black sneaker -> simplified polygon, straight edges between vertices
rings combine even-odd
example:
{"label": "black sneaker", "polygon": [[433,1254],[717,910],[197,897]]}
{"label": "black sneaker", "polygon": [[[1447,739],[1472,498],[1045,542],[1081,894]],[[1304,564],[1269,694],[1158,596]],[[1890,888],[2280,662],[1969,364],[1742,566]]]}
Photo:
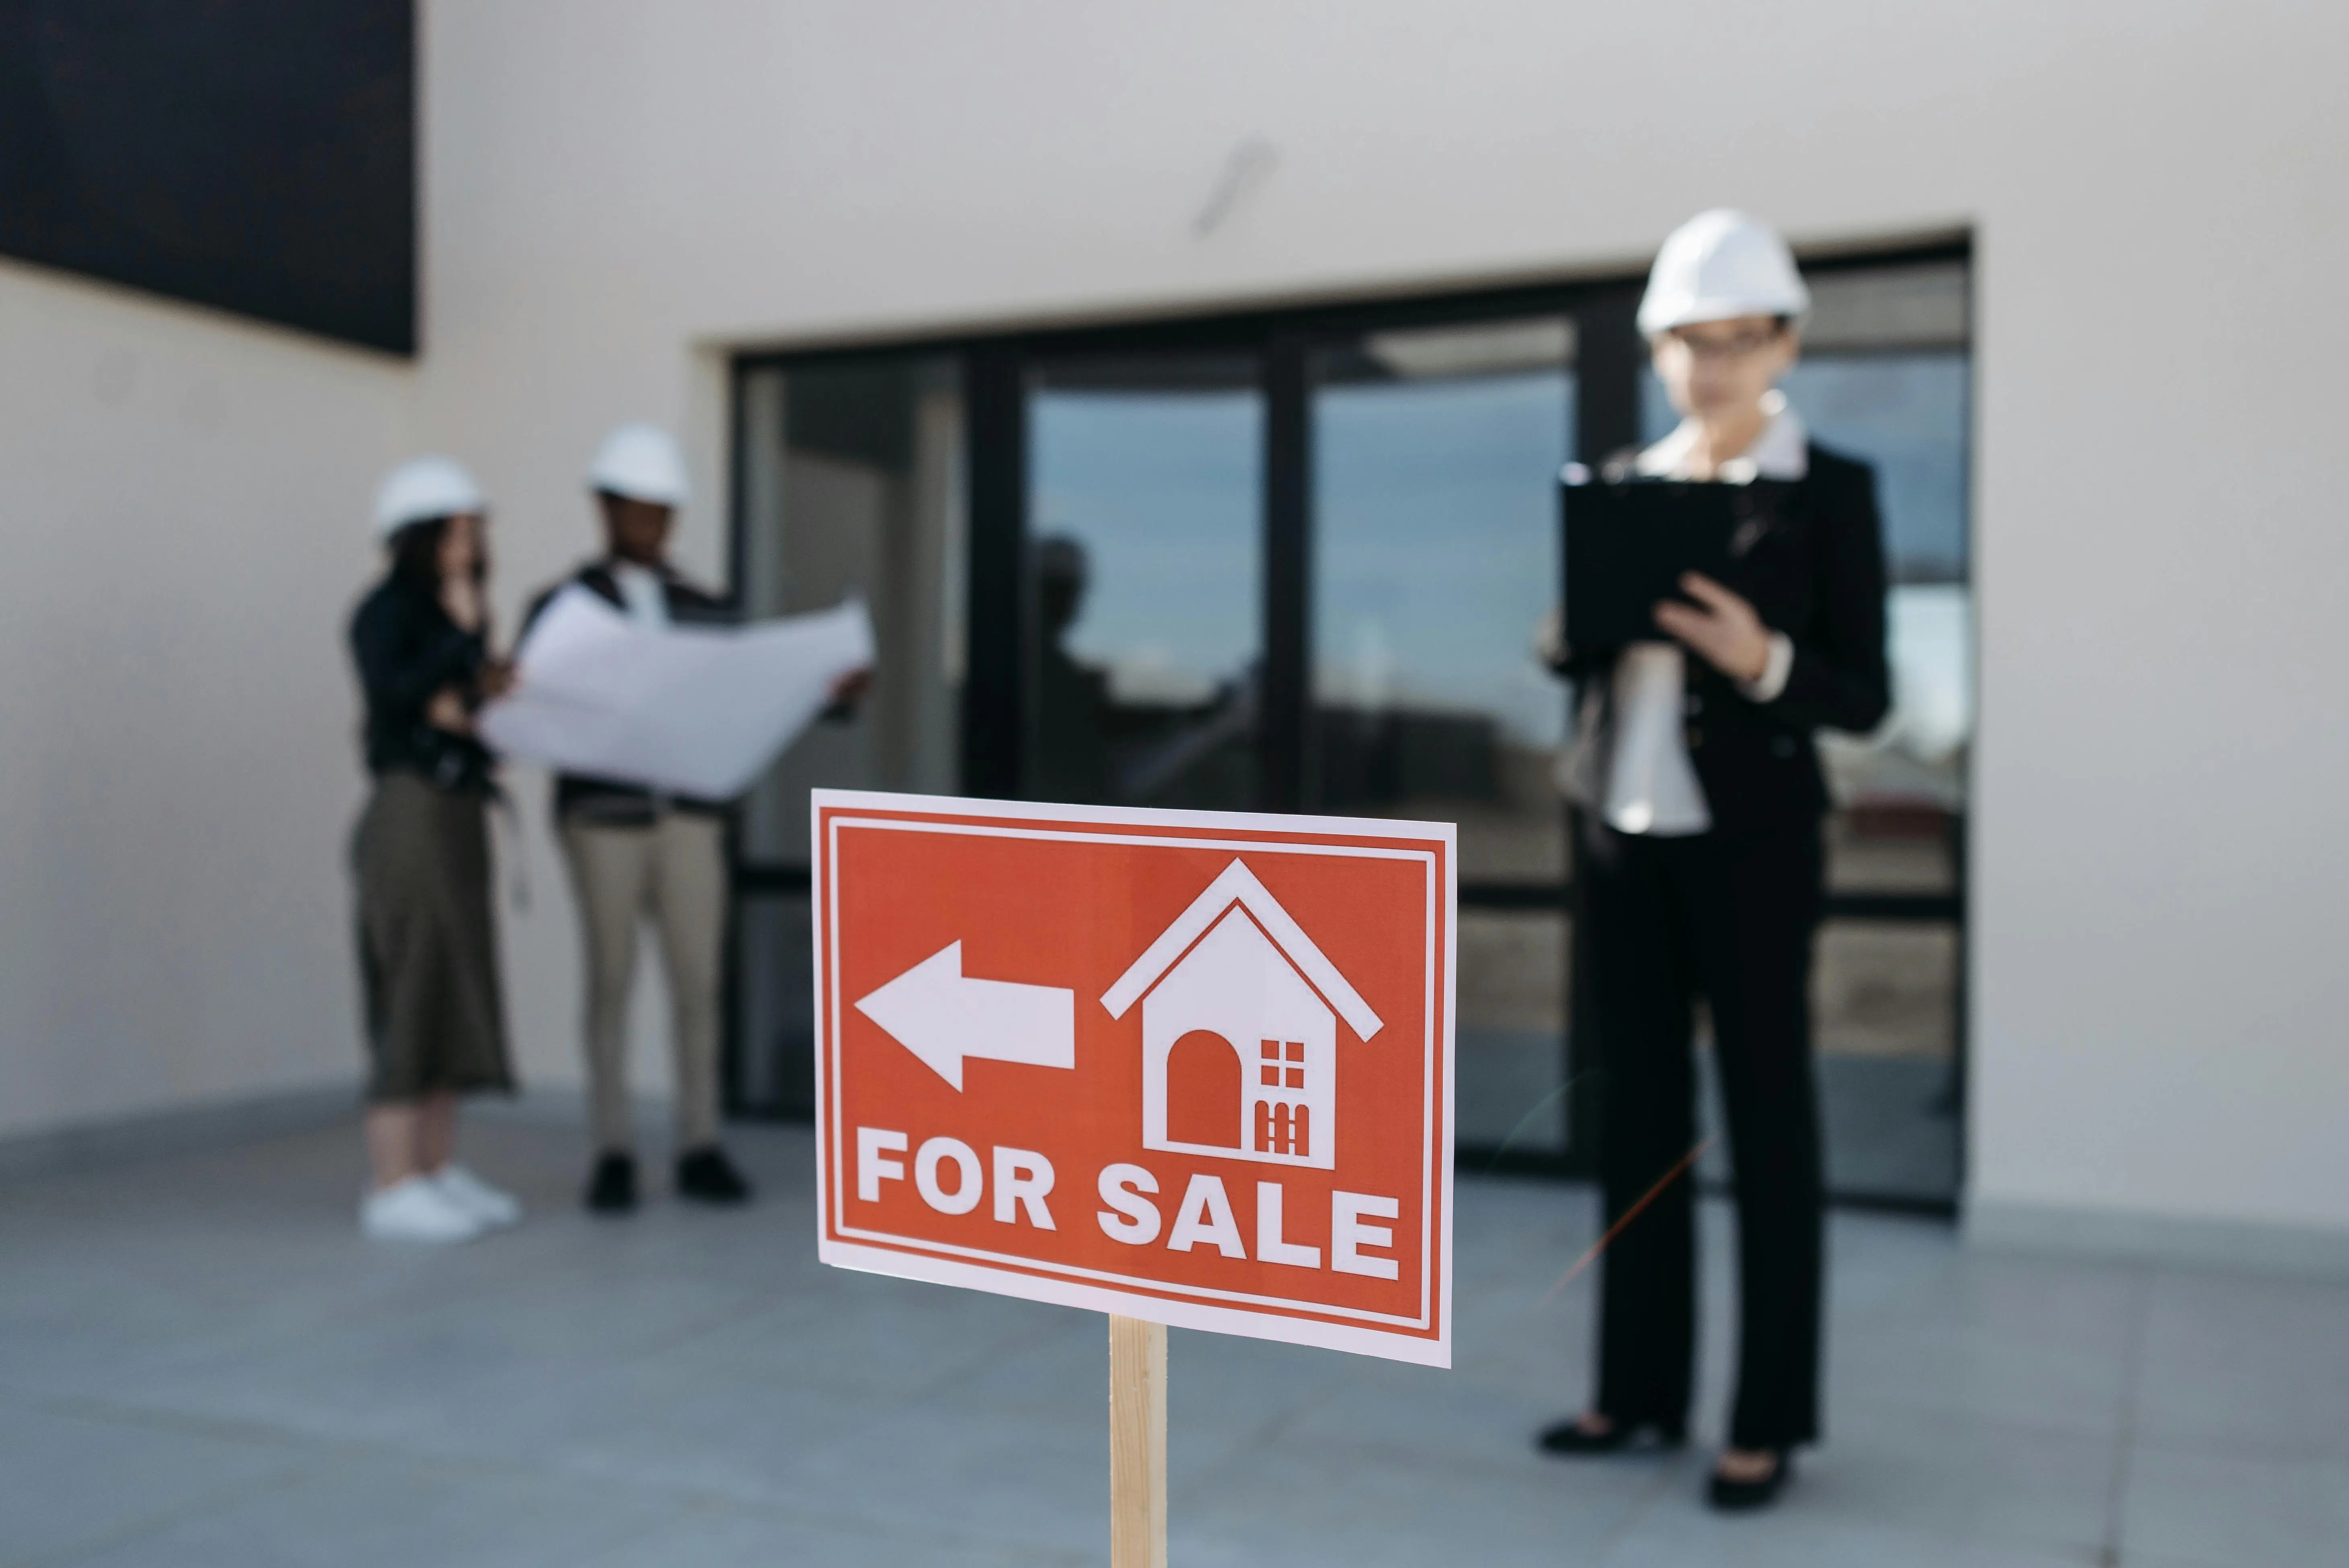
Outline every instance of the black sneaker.
{"label": "black sneaker", "polygon": [[712,1145],[681,1153],[677,1161],[676,1183],[679,1196],[709,1204],[729,1205],[744,1203],[752,1196],[750,1185],[719,1146]]}
{"label": "black sneaker", "polygon": [[637,1200],[635,1161],[631,1155],[622,1152],[607,1152],[601,1156],[595,1166],[585,1199],[586,1208],[595,1213],[615,1214],[629,1212],[636,1208]]}

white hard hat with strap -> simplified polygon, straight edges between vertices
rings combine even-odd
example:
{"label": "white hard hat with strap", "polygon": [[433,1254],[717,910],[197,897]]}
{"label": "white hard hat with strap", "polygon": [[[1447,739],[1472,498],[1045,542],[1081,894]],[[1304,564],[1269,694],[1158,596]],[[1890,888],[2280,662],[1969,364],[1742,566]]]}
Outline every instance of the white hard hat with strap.
{"label": "white hard hat with strap", "polygon": [[486,510],[487,499],[469,471],[450,458],[436,455],[415,458],[398,466],[386,476],[377,490],[372,523],[378,537],[387,540],[409,525],[463,513],[478,513]]}
{"label": "white hard hat with strap", "polygon": [[595,490],[673,508],[684,505],[688,490],[683,461],[676,442],[667,431],[647,423],[629,423],[614,429],[599,446],[587,475],[590,487]]}
{"label": "white hard hat with strap", "polygon": [[1770,225],[1732,209],[1714,209],[1689,220],[1668,236],[1657,256],[1637,315],[1640,331],[1651,337],[1682,325],[1754,315],[1799,318],[1808,311],[1811,298],[1785,242]]}

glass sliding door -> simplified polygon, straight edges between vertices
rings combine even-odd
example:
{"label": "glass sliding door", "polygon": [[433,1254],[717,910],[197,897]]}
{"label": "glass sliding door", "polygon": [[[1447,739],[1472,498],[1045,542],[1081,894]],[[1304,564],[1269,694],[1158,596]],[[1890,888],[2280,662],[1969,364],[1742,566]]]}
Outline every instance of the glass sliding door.
{"label": "glass sliding door", "polygon": [[745,613],[753,619],[800,614],[862,596],[873,616],[877,655],[871,687],[852,716],[822,720],[781,756],[743,799],[736,823],[733,1019],[729,1100],[738,1111],[802,1115],[812,1105],[813,996],[807,892],[809,789],[820,786],[953,793],[958,787],[958,730],[965,655],[964,414],[957,363],[947,356],[874,356],[846,363],[748,368],[736,385],[740,448],[737,583]]}
{"label": "glass sliding door", "polygon": [[[863,711],[802,741],[745,802],[737,830],[736,1104],[790,1113],[803,1103],[810,1042],[805,891],[806,789],[820,782],[1112,805],[1417,818],[1456,823],[1460,848],[1456,1128],[1464,1167],[1588,1171],[1606,1118],[1590,1037],[1573,1038],[1576,867],[1556,773],[1572,720],[1571,693],[1533,655],[1534,632],[1559,591],[1557,472],[1671,428],[1634,323],[1640,280],[1629,277],[1088,329],[1014,333],[928,348],[743,360],[738,377],[738,579],[754,614],[781,614],[864,592],[880,627],[882,669]],[[1877,465],[1888,532],[1896,714],[1876,736],[1821,739],[1835,799],[1814,1002],[1834,1194],[1946,1212],[1957,1190],[1963,1054],[1964,829],[1973,695],[1968,551],[1969,260],[1961,244],[1809,268],[1816,306],[1788,393],[1820,440]]]}
{"label": "glass sliding door", "polygon": [[1310,805],[1327,812],[1449,820],[1458,824],[1462,898],[1458,942],[1457,1136],[1462,1149],[1538,1159],[1563,1155],[1568,1129],[1566,1081],[1568,841],[1553,773],[1567,732],[1567,693],[1531,652],[1536,624],[1555,601],[1559,576],[1556,481],[1571,454],[1577,400],[1572,318],[1555,315],[1360,335],[1322,346],[1312,364],[1309,438],[1312,459]]}
{"label": "glass sliding door", "polygon": [[1047,361],[1034,367],[1028,383],[1024,793],[1034,799],[1244,810],[1256,806],[1263,633],[1262,517],[1265,407],[1254,357],[1171,354],[1134,359]]}

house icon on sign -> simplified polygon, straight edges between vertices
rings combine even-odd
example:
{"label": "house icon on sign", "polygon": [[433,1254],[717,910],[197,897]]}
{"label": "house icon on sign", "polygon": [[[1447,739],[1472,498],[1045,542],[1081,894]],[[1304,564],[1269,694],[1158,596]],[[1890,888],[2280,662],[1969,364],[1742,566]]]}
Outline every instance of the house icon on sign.
{"label": "house icon on sign", "polygon": [[1377,1035],[1382,1022],[1244,863],[1236,858],[1144,952],[1101,999],[1113,1019],[1142,1005],[1143,1066],[1143,1146],[1148,1149],[1334,1170],[1336,1034],[1340,1017],[1361,1041]]}

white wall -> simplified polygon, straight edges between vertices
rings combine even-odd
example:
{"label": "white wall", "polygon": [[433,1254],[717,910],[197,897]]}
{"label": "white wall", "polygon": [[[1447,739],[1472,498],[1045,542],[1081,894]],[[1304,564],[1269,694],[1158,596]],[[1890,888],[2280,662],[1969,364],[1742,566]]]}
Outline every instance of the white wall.
{"label": "white wall", "polygon": [[[1980,247],[1979,583],[1983,644],[1976,830],[1971,1183],[1978,1212],[2270,1224],[2349,1236],[2349,1054],[2325,983],[2349,884],[2349,841],[2331,810],[2349,765],[2349,705],[2330,669],[2349,469],[2336,434],[2349,302],[2333,275],[2349,246],[2349,113],[2331,71],[2349,43],[2349,11],[2281,3],[1753,6],[1335,4],[954,5],[898,0],[433,0],[425,6],[426,355],[419,367],[0,264],[0,439],[15,565],[0,587],[0,1132],[355,1075],[341,839],[359,793],[338,622],[370,562],[358,529],[367,486],[411,437],[473,461],[493,490],[506,607],[590,545],[579,471],[599,430],[628,416],[677,422],[699,451],[706,494],[682,540],[688,562],[716,566],[725,348],[1623,267],[1697,206],[1734,200],[1816,243],[1971,226]],[[523,1071],[541,1084],[572,1078],[575,975],[569,907],[542,833],[537,908],[507,928]],[[1278,149],[1272,173],[1212,236],[1190,229],[1226,158],[1252,135]]]}
{"label": "white wall", "polygon": [[340,645],[342,621],[372,560],[365,520],[371,484],[401,446],[410,371],[400,362],[12,263],[0,268],[0,1137],[284,1089],[356,1083],[360,1053],[341,844],[361,791],[352,691]]}

